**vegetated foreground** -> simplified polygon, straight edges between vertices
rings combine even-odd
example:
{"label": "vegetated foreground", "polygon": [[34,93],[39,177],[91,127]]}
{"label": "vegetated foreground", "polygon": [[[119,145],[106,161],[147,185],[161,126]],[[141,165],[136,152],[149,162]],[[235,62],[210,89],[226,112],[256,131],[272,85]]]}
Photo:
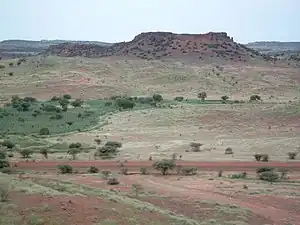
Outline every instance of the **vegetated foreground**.
{"label": "vegetated foreground", "polygon": [[[299,213],[300,194],[299,190],[300,180],[300,173],[292,168],[284,170],[276,163],[265,164],[259,163],[244,172],[244,167],[235,162],[235,167],[228,170],[221,170],[217,163],[207,163],[199,169],[191,166],[197,165],[184,162],[176,161],[174,165],[164,176],[159,173],[163,167],[158,166],[156,174],[150,167],[150,163],[124,162],[115,163],[103,162],[90,162],[87,169],[88,162],[68,162],[70,170],[65,170],[61,167],[57,167],[55,162],[28,162],[17,163],[17,167],[10,169],[10,175],[1,174],[0,183],[3,198],[7,193],[7,198],[0,204],[1,224],[21,224],[22,220],[30,224],[123,224],[189,224],[193,225],[220,224],[249,224],[253,225],[274,224],[298,224],[300,218]],[[169,160],[163,163],[170,166],[173,162]],[[261,174],[272,174],[267,179]],[[54,169],[59,168],[62,174],[58,174]],[[209,165],[214,171],[207,171]],[[144,166],[138,170],[137,166]],[[274,173],[278,177],[273,177]]]}

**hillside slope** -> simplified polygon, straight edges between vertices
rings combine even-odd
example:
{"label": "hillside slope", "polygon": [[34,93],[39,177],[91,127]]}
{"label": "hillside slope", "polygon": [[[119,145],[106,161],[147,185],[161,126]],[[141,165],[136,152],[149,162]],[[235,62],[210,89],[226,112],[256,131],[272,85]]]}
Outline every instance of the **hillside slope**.
{"label": "hillside slope", "polygon": [[88,44],[92,44],[102,46],[107,46],[112,45],[109,43],[93,41],[82,41],[60,40],[43,40],[39,41],[23,40],[5,40],[0,42],[0,57],[6,58],[31,55],[37,54],[42,52],[49,48],[49,46],[54,45],[56,45],[64,43],[73,43]]}
{"label": "hillside slope", "polygon": [[95,57],[114,56],[133,56],[144,59],[157,59],[171,57],[178,57],[187,56],[199,59],[210,58],[217,58],[234,61],[245,61],[252,58],[266,59],[270,59],[272,58],[267,58],[258,52],[238,43],[234,42],[232,38],[228,36],[226,32],[216,33],[212,32],[204,34],[176,34],[168,32],[148,32],[137,35],[132,41],[117,43],[110,46],[100,47],[95,45],[85,44],[62,44],[48,47],[50,48],[44,53],[48,55],[66,56],[70,57],[77,56]]}

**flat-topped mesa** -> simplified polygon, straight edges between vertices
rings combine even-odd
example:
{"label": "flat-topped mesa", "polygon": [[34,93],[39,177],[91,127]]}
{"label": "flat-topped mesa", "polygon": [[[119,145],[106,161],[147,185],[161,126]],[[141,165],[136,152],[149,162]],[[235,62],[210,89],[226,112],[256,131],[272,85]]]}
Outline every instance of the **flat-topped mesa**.
{"label": "flat-topped mesa", "polygon": [[106,56],[124,56],[137,57],[143,59],[151,60],[151,59],[187,57],[200,60],[216,58],[228,61],[243,61],[250,60],[254,58],[258,58],[262,59],[262,56],[257,52],[245,47],[245,46],[234,42],[232,38],[228,36],[226,32],[211,32],[204,34],[177,34],[169,32],[144,32],[134,37],[134,39],[128,42],[120,42],[107,47],[88,44],[75,44],[67,43],[55,46],[51,46],[46,53],[64,56],[105,57]]}

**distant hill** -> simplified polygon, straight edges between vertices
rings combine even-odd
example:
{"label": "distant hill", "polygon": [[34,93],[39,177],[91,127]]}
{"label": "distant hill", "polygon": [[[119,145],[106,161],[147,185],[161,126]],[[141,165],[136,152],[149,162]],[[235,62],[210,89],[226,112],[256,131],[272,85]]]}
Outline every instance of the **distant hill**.
{"label": "distant hill", "polygon": [[93,44],[101,46],[107,46],[112,45],[109,43],[93,41],[83,41],[61,40],[43,40],[39,41],[23,40],[5,40],[0,42],[0,56],[4,58],[6,58],[24,56],[37,54],[42,52],[49,48],[49,46],[54,45],[56,45],[64,43],[72,43],[89,44]]}
{"label": "distant hill", "polygon": [[300,42],[254,42],[246,44],[246,46],[260,52],[260,53],[275,57],[278,59],[284,59],[290,61],[294,61],[299,62],[300,60]]}
{"label": "distant hill", "polygon": [[274,54],[292,52],[300,52],[300,42],[254,42],[246,44],[247,47],[254,49],[262,53],[267,54]]}
{"label": "distant hill", "polygon": [[234,61],[246,61],[247,59],[264,58],[265,56],[256,51],[236,42],[224,32],[211,32],[204,34],[178,34],[167,32],[146,32],[138,35],[131,41],[118,43],[108,46],[101,46],[93,44],[66,43],[50,46],[45,52],[44,54],[71,57],[76,56],[93,57],[116,56],[131,56],[146,59],[157,59],[171,57],[183,57],[183,56],[201,59],[208,58],[217,58]]}

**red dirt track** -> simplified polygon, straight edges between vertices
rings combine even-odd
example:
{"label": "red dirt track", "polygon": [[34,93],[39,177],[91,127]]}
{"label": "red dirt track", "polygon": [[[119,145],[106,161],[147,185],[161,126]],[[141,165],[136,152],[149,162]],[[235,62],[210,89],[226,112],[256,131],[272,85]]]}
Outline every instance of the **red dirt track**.
{"label": "red dirt track", "polygon": [[[295,170],[300,171],[300,162],[232,162],[234,161],[228,162],[205,162],[185,161],[177,161],[177,165],[188,167],[197,167],[201,169],[208,170],[219,170],[221,169],[235,171],[249,171],[254,170],[259,167],[265,167],[286,168]],[[90,165],[96,166],[100,168],[120,168],[120,163],[113,161],[60,161],[62,162],[56,161],[50,161],[28,162],[23,161],[15,163],[18,167],[26,169],[40,169],[44,168],[50,169],[55,167],[60,164],[68,164],[75,168],[86,168],[92,166]],[[134,169],[138,169],[138,170],[142,167],[148,168],[152,167],[153,161],[129,161],[123,164],[129,169],[131,168]]]}

